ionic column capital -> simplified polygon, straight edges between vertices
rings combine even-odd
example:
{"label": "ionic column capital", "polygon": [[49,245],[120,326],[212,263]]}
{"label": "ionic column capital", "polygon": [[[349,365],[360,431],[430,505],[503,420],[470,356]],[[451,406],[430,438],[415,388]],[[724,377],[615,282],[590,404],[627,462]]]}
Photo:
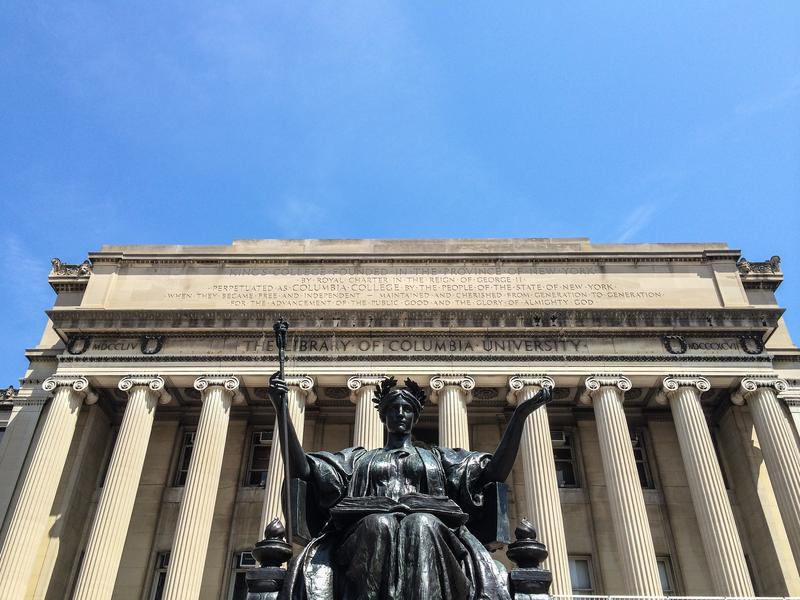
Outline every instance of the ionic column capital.
{"label": "ionic column capital", "polygon": [[662,390],[656,395],[656,401],[660,404],[667,405],[677,392],[682,388],[692,388],[698,390],[697,398],[712,387],[709,380],[703,376],[691,374],[683,374],[679,375],[670,375],[664,378],[662,382]]}
{"label": "ionic column capital", "polygon": [[316,401],[317,397],[313,390],[314,384],[313,378],[307,375],[287,375],[285,379],[286,383],[290,388],[294,387],[298,388],[299,393],[301,394],[306,405],[312,405]]}
{"label": "ionic column capital", "polygon": [[70,387],[83,398],[87,405],[91,405],[97,402],[98,398],[97,394],[92,390],[88,381],[85,377],[81,376],[61,375],[54,375],[47,378],[42,385],[42,389],[48,392],[52,392],[61,387]]}
{"label": "ionic column capital", "polygon": [[347,383],[347,388],[351,391],[350,398],[351,402],[355,404],[358,402],[358,392],[362,387],[369,386],[376,386],[382,383],[388,376],[377,374],[357,374],[348,378]]}
{"label": "ionic column capital", "polygon": [[197,378],[194,383],[194,388],[202,393],[210,387],[221,387],[231,396],[234,403],[238,403],[243,401],[243,397],[239,389],[240,383],[238,378],[232,375],[224,374],[218,375],[204,375]]}
{"label": "ionic column capital", "polygon": [[555,386],[555,382],[551,377],[540,374],[519,374],[511,377],[508,382],[509,390],[506,400],[510,405],[515,406],[522,400],[527,400],[526,395],[537,393],[540,388],[547,388],[552,390]]}
{"label": "ionic column capital", "polygon": [[764,375],[748,375],[741,380],[739,389],[731,396],[732,403],[742,406],[749,398],[754,393],[761,389],[773,389],[776,394],[784,392],[788,389],[788,385],[787,381],[776,376]]}
{"label": "ionic column capital", "polygon": [[158,400],[159,404],[167,404],[172,400],[171,396],[165,389],[165,381],[160,375],[144,374],[134,374],[123,377],[118,384],[118,389],[130,394],[134,387],[146,387],[153,391],[158,393]]}
{"label": "ionic column capital", "polygon": [[581,403],[588,405],[592,403],[597,393],[604,388],[615,388],[623,393],[632,389],[632,383],[629,378],[619,374],[606,374],[604,375],[590,375],[585,381],[586,390],[582,394],[580,399]]}
{"label": "ionic column capital", "polygon": [[471,391],[475,388],[475,379],[467,375],[461,375],[455,374],[453,375],[437,375],[431,378],[429,384],[432,390],[431,399],[434,404],[438,404],[438,399],[439,393],[447,387],[459,387],[465,392],[464,401],[468,404],[472,399]]}

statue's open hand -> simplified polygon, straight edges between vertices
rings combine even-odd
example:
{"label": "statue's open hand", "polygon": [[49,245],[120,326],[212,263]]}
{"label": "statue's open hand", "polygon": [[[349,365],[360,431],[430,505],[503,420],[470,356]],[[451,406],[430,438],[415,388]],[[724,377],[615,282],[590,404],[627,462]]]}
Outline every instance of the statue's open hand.
{"label": "statue's open hand", "polygon": [[280,378],[280,373],[276,372],[270,377],[268,391],[273,406],[278,413],[281,410],[286,401],[288,391],[288,387],[285,381]]}
{"label": "statue's open hand", "polygon": [[523,403],[518,408],[528,414],[530,414],[538,408],[550,403],[553,399],[552,390],[550,387],[543,387],[534,397]]}

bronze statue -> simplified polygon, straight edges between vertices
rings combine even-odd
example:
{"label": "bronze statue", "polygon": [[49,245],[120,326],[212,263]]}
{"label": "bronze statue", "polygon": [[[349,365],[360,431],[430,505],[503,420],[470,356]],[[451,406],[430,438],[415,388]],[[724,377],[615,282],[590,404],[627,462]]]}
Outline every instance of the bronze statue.
{"label": "bronze statue", "polygon": [[412,444],[412,432],[426,403],[425,391],[408,378],[401,388],[393,377],[376,387],[374,401],[387,430],[387,444],[381,449],[348,448],[336,453],[325,452],[305,453],[285,410],[287,385],[278,372],[270,380],[269,392],[282,432],[288,432],[285,455],[292,477],[302,480],[313,495],[323,523],[318,535],[293,559],[279,598],[292,600],[510,600],[508,582],[482,543],[471,532],[467,524],[479,520],[485,502],[484,493],[492,484],[505,481],[511,471],[519,447],[526,417],[551,400],[550,389],[542,389],[534,398],[516,407],[494,455],[456,448],[422,447]]}

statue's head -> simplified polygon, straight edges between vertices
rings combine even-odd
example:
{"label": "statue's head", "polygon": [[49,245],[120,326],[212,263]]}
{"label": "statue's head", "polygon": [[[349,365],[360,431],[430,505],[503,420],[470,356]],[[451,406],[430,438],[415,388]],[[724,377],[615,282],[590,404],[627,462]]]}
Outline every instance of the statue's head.
{"label": "statue's head", "polygon": [[405,380],[405,387],[397,388],[397,380],[392,377],[385,380],[376,386],[373,401],[381,419],[390,431],[410,430],[417,421],[426,403],[426,393],[417,383],[410,379]]}

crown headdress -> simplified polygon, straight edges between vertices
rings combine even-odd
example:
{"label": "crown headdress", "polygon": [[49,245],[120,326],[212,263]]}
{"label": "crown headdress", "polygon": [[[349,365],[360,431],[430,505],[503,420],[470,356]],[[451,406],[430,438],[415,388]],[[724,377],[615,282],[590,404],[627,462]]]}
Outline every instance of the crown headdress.
{"label": "crown headdress", "polygon": [[[427,401],[427,396],[424,390],[414,381],[407,377],[404,382],[405,387],[397,390],[403,397],[413,405],[418,415],[422,411]],[[372,400],[376,409],[380,412],[387,403],[392,392],[397,384],[397,380],[393,376],[383,380],[383,381],[375,386],[374,396]]]}

